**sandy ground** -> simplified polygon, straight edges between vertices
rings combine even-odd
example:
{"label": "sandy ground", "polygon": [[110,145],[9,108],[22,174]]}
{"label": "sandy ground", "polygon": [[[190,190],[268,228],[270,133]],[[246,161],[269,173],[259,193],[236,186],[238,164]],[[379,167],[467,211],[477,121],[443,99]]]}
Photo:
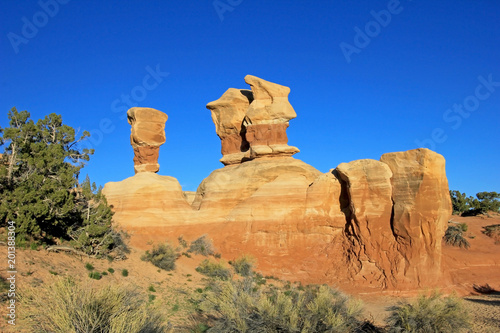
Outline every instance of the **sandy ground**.
{"label": "sandy ground", "polygon": [[[176,271],[170,272],[160,270],[151,264],[141,260],[142,250],[133,249],[127,260],[115,262],[92,259],[64,253],[50,253],[44,250],[18,250],[16,259],[17,269],[16,281],[18,290],[31,286],[35,287],[47,284],[61,277],[71,276],[86,283],[101,285],[109,283],[127,285],[131,286],[144,293],[145,297],[149,294],[155,294],[155,301],[162,305],[169,320],[175,324],[179,332],[186,331],[182,328],[194,322],[191,316],[192,308],[187,299],[196,289],[204,286],[203,277],[195,271],[196,266],[206,257],[196,256],[189,258],[182,256],[178,259]],[[500,223],[500,216],[492,218],[470,217],[451,217],[454,221],[468,224],[469,228],[467,235],[471,245],[469,250],[453,248],[443,245],[443,266],[445,270],[444,280],[448,286],[442,290],[446,293],[454,291],[463,297],[465,305],[472,319],[472,327],[470,332],[500,332],[500,293],[481,294],[474,290],[473,286],[487,286],[500,291],[500,244],[495,244],[494,240],[481,233],[482,226]],[[381,327],[388,313],[387,308],[407,298],[410,294],[381,292],[377,293],[352,295],[363,300],[365,307],[365,317]],[[9,330],[5,320],[7,312],[5,301],[2,301],[0,311],[0,332],[29,332],[22,329],[22,323],[18,322],[15,330]],[[109,273],[100,280],[89,279],[85,263],[91,263],[98,272],[107,271],[110,267],[115,270],[114,274]],[[1,265],[0,275],[7,277],[5,265]],[[124,269],[128,270],[128,276],[124,277],[120,272]],[[16,310],[18,315],[22,314],[23,308],[18,306]],[[0,245],[0,251],[6,254],[7,248]],[[147,291],[150,286],[154,286],[156,292]]]}

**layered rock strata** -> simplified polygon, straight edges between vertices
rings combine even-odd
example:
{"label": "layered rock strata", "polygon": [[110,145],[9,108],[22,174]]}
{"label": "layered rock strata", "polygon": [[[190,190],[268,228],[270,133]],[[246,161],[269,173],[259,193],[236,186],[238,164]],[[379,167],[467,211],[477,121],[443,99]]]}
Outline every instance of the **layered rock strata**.
{"label": "layered rock strata", "polygon": [[[305,283],[334,283],[346,289],[413,289],[445,283],[441,274],[441,241],[451,209],[443,156],[426,149],[384,154],[380,160],[360,160],[344,163],[324,174],[311,166],[290,156],[296,149],[287,145],[285,129],[295,113],[287,101],[289,89],[248,75],[246,79],[253,91],[229,89],[218,100],[208,104],[217,133],[221,140],[224,168],[213,171],[200,185],[195,194],[184,192],[175,178],[143,172],[118,183],[107,183],[103,191],[115,212],[114,221],[133,234],[132,244],[145,249],[150,241],[160,242],[183,235],[189,240],[208,232],[224,257],[231,259],[247,253],[257,257],[262,272],[290,280],[299,280]],[[164,142],[157,129],[148,133],[148,126],[134,127],[146,112],[132,111],[129,119],[133,119],[133,142]],[[155,170],[150,163],[143,163],[145,170]]]}
{"label": "layered rock strata", "polygon": [[295,118],[296,114],[288,99],[290,88],[267,81],[247,74],[244,81],[251,86],[251,91],[232,88],[228,89],[218,100],[208,103],[207,108],[212,112],[212,119],[216,127],[216,132],[221,140],[221,152],[223,156],[220,161],[225,165],[238,164],[253,159],[261,157],[291,156],[300,151],[295,147],[289,146],[286,131],[289,125],[289,120]]}
{"label": "layered rock strata", "polygon": [[133,107],[127,111],[127,115],[128,123],[132,126],[131,131],[130,142],[134,151],[134,167],[135,173],[146,172],[158,172],[159,168],[158,159],[160,146],[166,141],[164,129],[168,116],[164,113],[155,109],[149,108]]}

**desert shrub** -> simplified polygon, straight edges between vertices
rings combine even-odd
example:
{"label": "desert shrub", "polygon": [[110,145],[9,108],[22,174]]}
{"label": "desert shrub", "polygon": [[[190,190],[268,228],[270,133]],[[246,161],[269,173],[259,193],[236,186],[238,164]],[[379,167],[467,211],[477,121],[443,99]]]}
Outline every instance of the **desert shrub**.
{"label": "desert shrub", "polygon": [[121,273],[122,275],[122,276],[126,277],[130,274],[129,273],[127,269],[122,269]]}
{"label": "desert shrub", "polygon": [[90,271],[89,276],[91,279],[100,280],[102,277],[101,273],[97,272],[91,272]]}
{"label": "desert shrub", "polygon": [[388,324],[388,332],[393,333],[402,333],[411,332],[418,333],[437,332],[435,333],[457,332],[468,327],[469,323],[468,318],[467,311],[463,308],[461,300],[453,296],[442,298],[439,293],[434,293],[429,296],[421,295],[414,303],[402,303],[390,308],[391,313],[386,320]]}
{"label": "desert shrub", "polygon": [[470,245],[466,238],[463,236],[463,232],[461,228],[457,226],[451,225],[450,225],[446,231],[444,237],[445,243],[449,245],[467,249],[471,246]]}
{"label": "desert shrub", "polygon": [[156,290],[153,285],[151,285],[148,287],[148,291],[152,292],[156,292]]}
{"label": "desert shrub", "polygon": [[94,270],[94,266],[91,264],[90,263],[86,263],[85,266],[86,269],[90,271]]}
{"label": "desert shrub", "polygon": [[485,226],[482,228],[484,229],[482,232],[489,237],[495,239],[496,243],[500,243],[500,224],[495,224],[497,225],[493,225]]}
{"label": "desert shrub", "polygon": [[189,253],[193,253],[206,256],[215,254],[215,248],[212,241],[209,239],[207,235],[203,235],[200,237],[192,242],[188,250]]}
{"label": "desert shrub", "polygon": [[214,281],[209,289],[201,295],[200,310],[216,318],[213,325],[207,332],[347,332],[354,331],[363,324],[357,319],[361,312],[360,303],[353,301],[339,292],[325,285],[321,286],[309,287],[302,291],[294,288],[289,294],[278,288],[264,288],[257,286],[253,279],[246,278],[238,281]]}
{"label": "desert shrub", "polygon": [[231,264],[233,267],[236,273],[241,275],[242,276],[247,277],[252,275],[253,274],[253,270],[255,266],[256,260],[254,257],[248,255],[244,255],[244,256],[238,258],[231,262]]}
{"label": "desert shrub", "polygon": [[465,223],[461,223],[457,224],[457,227],[463,232],[467,232],[468,228],[468,225]]}
{"label": "desert shrub", "polygon": [[231,270],[227,267],[221,262],[211,261],[205,258],[195,270],[199,273],[216,279],[225,280],[229,280],[232,276]]}
{"label": "desert shrub", "polygon": [[81,285],[68,278],[59,280],[49,287],[25,289],[21,294],[20,300],[24,306],[23,315],[29,328],[34,332],[77,333],[117,332],[126,333],[166,332],[159,311],[145,302],[145,297],[130,289],[115,285],[110,285],[99,288],[88,285]]}
{"label": "desert shrub", "polygon": [[170,271],[175,269],[175,262],[179,255],[174,247],[168,243],[164,243],[166,244],[161,244],[153,247],[152,251],[148,251],[140,258],[144,261],[148,261],[157,267],[166,271]]}
{"label": "desert shrub", "polygon": [[180,246],[185,249],[186,248],[189,246],[187,242],[183,237],[182,235],[178,237],[178,241]]}
{"label": "desert shrub", "polygon": [[113,274],[115,270],[112,268],[108,268],[108,272],[112,274]]}

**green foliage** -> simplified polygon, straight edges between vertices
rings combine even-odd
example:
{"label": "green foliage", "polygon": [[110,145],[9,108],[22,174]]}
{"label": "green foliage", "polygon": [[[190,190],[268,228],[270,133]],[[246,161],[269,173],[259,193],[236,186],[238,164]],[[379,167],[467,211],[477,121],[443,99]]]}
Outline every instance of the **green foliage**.
{"label": "green foliage", "polygon": [[88,263],[87,264],[86,262],[85,267],[88,271],[90,271],[94,270],[94,266],[92,264]]}
{"label": "green foliage", "polygon": [[116,234],[111,227],[112,212],[100,190],[87,178],[82,184],[78,183],[78,175],[94,150],[80,148],[79,144],[91,135],[85,130],[79,138],[76,134],[75,129],[63,123],[61,116],[53,113],[35,122],[30,119],[30,114],[26,111],[19,112],[14,108],[8,112],[9,126],[0,132],[0,146],[5,146],[0,162],[0,227],[11,221],[16,221],[16,233],[20,243],[29,239],[38,243],[52,243],[53,239],[72,240],[71,245],[77,249],[93,256],[100,256],[115,248],[121,236]]}
{"label": "green foliage", "polygon": [[231,279],[232,275],[231,270],[227,267],[221,262],[211,261],[205,258],[195,270],[199,273],[212,278],[223,280],[227,280]]}
{"label": "green foliage", "polygon": [[469,323],[468,318],[467,311],[463,308],[461,300],[453,296],[443,298],[437,293],[433,293],[429,297],[422,295],[414,303],[402,303],[396,306],[390,307],[391,312],[387,319],[389,333],[403,333],[410,332],[421,333],[434,332],[438,333],[457,332],[468,327]]}
{"label": "green foliage", "polygon": [[468,225],[465,223],[461,223],[457,224],[457,227],[463,232],[467,232],[468,228]]}
{"label": "green foliage", "polygon": [[203,235],[191,243],[190,247],[188,250],[189,253],[193,253],[206,256],[215,254],[215,248],[212,241],[209,239],[207,235]]}
{"label": "green foliage", "polygon": [[112,274],[116,271],[114,269],[110,267],[109,269],[108,267],[108,272]]}
{"label": "green foliage", "polygon": [[260,287],[251,279],[247,278],[239,281],[214,281],[210,289],[201,295],[200,307],[201,311],[215,318],[215,323],[207,332],[347,332],[353,332],[363,324],[357,319],[361,312],[360,303],[352,300],[335,290],[325,285],[308,287],[303,291],[293,289],[286,293],[282,290],[275,287],[269,288]]}
{"label": "green foliage", "polygon": [[252,275],[253,274],[253,270],[255,266],[256,260],[254,257],[248,255],[244,255],[240,257],[229,263],[233,266],[233,267],[236,273],[244,277],[247,277]]}
{"label": "green foliage", "polygon": [[449,225],[447,229],[443,238],[444,238],[446,244],[449,245],[467,249],[471,246],[470,245],[466,238],[463,235],[463,230],[461,227],[453,225]]}
{"label": "green foliage", "polygon": [[465,193],[461,193],[458,191],[450,191],[450,193],[453,209],[453,214],[468,215],[474,215],[487,213],[489,211],[499,212],[500,208],[500,193],[494,192],[480,192],[476,194],[476,198],[471,196],[467,197]]}
{"label": "green foliage", "polygon": [[101,273],[97,272],[91,272],[90,271],[89,276],[91,279],[100,280],[102,277]]}
{"label": "green foliage", "polygon": [[88,285],[81,285],[70,279],[61,279],[52,285],[45,287],[31,288],[24,291],[21,295],[21,301],[23,305],[22,315],[30,320],[26,321],[27,329],[32,332],[81,333],[115,332],[126,333],[161,333],[166,332],[159,310],[145,303],[145,297],[132,290],[116,285],[110,285],[99,288]]}
{"label": "green foliage", "polygon": [[130,274],[129,273],[127,269],[123,269],[121,272],[121,275],[125,277],[126,277]]}
{"label": "green foliage", "polygon": [[49,273],[53,275],[58,275],[58,273],[54,271],[50,270],[49,269]]}
{"label": "green foliage", "polygon": [[144,261],[148,261],[157,267],[165,270],[170,271],[175,269],[175,262],[179,255],[174,247],[167,242],[167,243],[152,247],[154,248],[150,251],[146,251],[144,255],[140,258]]}
{"label": "green foliage", "polygon": [[152,292],[156,292],[156,290],[153,285],[150,285],[148,289],[148,291]]}

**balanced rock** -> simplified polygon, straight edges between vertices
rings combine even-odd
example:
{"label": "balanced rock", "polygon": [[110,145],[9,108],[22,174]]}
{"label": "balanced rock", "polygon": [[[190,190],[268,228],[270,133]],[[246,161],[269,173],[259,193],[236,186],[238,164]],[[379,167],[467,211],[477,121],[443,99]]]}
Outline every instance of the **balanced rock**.
{"label": "balanced rock", "polygon": [[159,158],[159,147],[166,141],[164,129],[168,116],[162,112],[152,108],[133,107],[127,111],[128,123],[132,126],[131,131],[130,141],[134,151],[134,167],[135,173],[144,172],[153,172],[155,173],[159,171],[158,156]]}
{"label": "balanced rock", "polygon": [[245,78],[245,82],[250,85],[253,95],[253,100],[248,109],[245,117],[246,135],[246,139],[249,143],[250,147],[250,156],[253,158],[264,156],[290,156],[300,151],[295,147],[289,146],[286,131],[289,125],[289,120],[295,118],[296,114],[288,99],[291,88],[266,81],[248,74]]}
{"label": "balanced rock", "polygon": [[249,145],[246,139],[245,134],[246,129],[242,124],[251,101],[253,100],[252,91],[230,88],[217,100],[207,104],[207,108],[212,112],[212,119],[216,127],[216,132],[221,140],[221,152],[223,156],[220,161],[225,165],[238,164],[242,162],[245,158],[249,159]]}

